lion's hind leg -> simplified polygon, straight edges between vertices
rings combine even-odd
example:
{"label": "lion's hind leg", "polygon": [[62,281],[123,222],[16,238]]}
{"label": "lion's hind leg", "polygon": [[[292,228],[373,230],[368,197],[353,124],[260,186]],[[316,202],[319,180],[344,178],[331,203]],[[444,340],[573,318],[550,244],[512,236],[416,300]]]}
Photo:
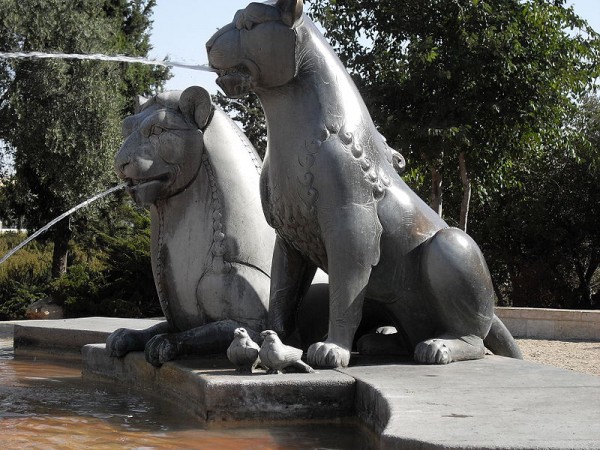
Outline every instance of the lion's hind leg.
{"label": "lion's hind leg", "polygon": [[478,359],[483,358],[485,351],[483,341],[480,337],[471,335],[456,338],[454,334],[448,334],[420,342],[415,348],[414,357],[416,362],[427,364],[446,364],[456,361]]}
{"label": "lion's hind leg", "polygon": [[428,294],[429,308],[437,325],[437,335],[418,343],[415,348],[415,361],[428,364],[445,364],[455,361],[483,358],[485,351],[483,339],[488,333],[493,319],[494,295],[491,279],[483,256],[474,241],[462,231],[454,228],[447,228],[439,231],[423,245],[423,252],[421,262],[421,276]]}

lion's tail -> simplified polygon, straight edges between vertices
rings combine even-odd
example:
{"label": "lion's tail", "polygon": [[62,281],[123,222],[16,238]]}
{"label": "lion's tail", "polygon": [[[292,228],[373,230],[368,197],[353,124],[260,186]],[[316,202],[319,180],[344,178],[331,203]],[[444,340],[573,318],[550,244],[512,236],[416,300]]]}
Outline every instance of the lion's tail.
{"label": "lion's tail", "polygon": [[500,319],[495,315],[494,315],[491,328],[487,336],[484,340],[484,345],[496,355],[519,359],[523,358],[520,348],[509,331]]}

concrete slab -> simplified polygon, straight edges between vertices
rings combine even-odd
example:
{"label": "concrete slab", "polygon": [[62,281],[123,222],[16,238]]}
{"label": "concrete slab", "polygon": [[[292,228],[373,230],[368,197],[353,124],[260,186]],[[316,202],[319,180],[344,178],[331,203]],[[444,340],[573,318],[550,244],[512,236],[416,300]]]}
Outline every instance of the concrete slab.
{"label": "concrete slab", "polygon": [[446,366],[424,366],[410,363],[396,365],[352,367],[340,371],[357,379],[356,403],[358,415],[381,434],[381,449],[410,448],[433,449],[600,449],[600,377],[585,375],[536,363],[492,356],[488,356],[482,360],[457,363]]}
{"label": "concrete slab", "polygon": [[[158,395],[171,397],[185,409],[208,421],[272,419],[297,420],[357,416],[381,437],[379,449],[600,449],[600,377],[585,375],[536,363],[489,356],[482,360],[456,363],[445,366],[425,366],[406,361],[400,364],[370,365],[368,358],[356,358],[361,365],[337,371],[321,371],[317,374],[256,375],[238,376],[224,358],[209,358],[171,362],[158,369],[146,363],[141,353],[135,353],[121,359],[108,358],[102,344],[85,346],[83,352],[84,377],[109,379],[151,391]],[[72,322],[68,329],[62,329],[62,337],[71,341],[81,332]],[[123,324],[110,320],[109,330]],[[148,324],[134,321],[138,326],[143,329]],[[55,327],[61,321],[53,321]]]}
{"label": "concrete slab", "polygon": [[24,356],[52,355],[57,358],[70,359],[81,359],[81,349],[84,345],[93,343],[104,342],[109,334],[119,328],[145,329],[155,324],[162,319],[129,319],[119,318],[89,317],[72,319],[44,320],[18,321],[10,323],[4,323],[2,329],[9,330],[12,324],[14,339],[14,347],[15,355]]}

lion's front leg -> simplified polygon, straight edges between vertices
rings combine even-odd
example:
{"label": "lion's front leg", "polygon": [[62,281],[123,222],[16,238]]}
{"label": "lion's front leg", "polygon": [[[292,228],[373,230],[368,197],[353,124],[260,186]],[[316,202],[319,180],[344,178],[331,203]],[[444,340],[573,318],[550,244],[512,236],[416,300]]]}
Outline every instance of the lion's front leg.
{"label": "lion's front leg", "polygon": [[284,339],[292,334],[296,329],[296,314],[300,302],[308,290],[316,272],[316,267],[312,264],[296,250],[284,242],[281,238],[277,236],[274,249],[272,268],[268,320],[268,327],[278,333],[279,337]]}
{"label": "lion's front leg", "polygon": [[369,208],[350,207],[337,210],[334,217],[324,216],[323,235],[327,253],[329,278],[329,319],[328,336],[326,341],[313,344],[308,351],[308,360],[311,365],[327,368],[346,367],[349,363],[353,339],[362,317],[362,310],[366,291],[373,266],[377,264],[379,257],[379,247],[380,229],[375,212]]}
{"label": "lion's front leg", "polygon": [[362,311],[366,287],[371,273],[371,268],[357,265],[336,264],[336,269],[330,269],[330,282],[329,319],[328,336],[325,342],[318,342],[310,346],[308,350],[308,361],[310,365],[323,368],[348,367],[353,339],[362,317]]}
{"label": "lion's front leg", "polygon": [[185,356],[197,356],[213,354],[224,354],[234,337],[234,329],[241,327],[245,327],[251,338],[257,342],[263,341],[258,332],[249,328],[246,324],[232,320],[224,320],[213,322],[182,332],[171,334],[160,334],[155,336],[147,342],[145,349],[146,360],[157,368],[167,362]]}
{"label": "lion's front leg", "polygon": [[142,330],[119,328],[109,335],[106,342],[106,352],[112,357],[122,357],[131,352],[136,351],[143,351],[147,342],[153,337],[159,334],[166,333],[173,331],[172,327],[165,321],[146,329]]}

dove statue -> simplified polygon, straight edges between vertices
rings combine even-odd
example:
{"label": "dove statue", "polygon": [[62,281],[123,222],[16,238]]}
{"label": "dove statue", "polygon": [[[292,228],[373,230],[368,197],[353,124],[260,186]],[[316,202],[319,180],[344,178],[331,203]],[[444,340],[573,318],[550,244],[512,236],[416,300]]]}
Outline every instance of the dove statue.
{"label": "dove statue", "polygon": [[302,350],[294,347],[283,344],[275,331],[267,330],[260,333],[264,340],[259,352],[259,356],[262,364],[268,368],[267,374],[281,373],[283,369],[291,366],[302,372],[311,373],[315,372],[312,368],[301,360],[302,354]]}

